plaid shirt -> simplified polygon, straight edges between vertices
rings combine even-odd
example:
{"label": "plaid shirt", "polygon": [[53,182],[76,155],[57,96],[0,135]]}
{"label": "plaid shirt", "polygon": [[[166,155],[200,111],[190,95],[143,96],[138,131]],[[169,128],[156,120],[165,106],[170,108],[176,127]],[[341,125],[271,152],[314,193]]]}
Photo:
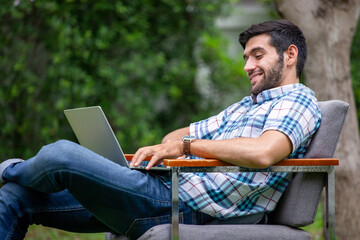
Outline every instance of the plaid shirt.
{"label": "plaid shirt", "polygon": [[[288,158],[299,158],[303,157],[310,142],[311,137],[320,125],[321,115],[313,91],[301,84],[292,84],[264,91],[255,97],[246,97],[241,101],[232,105],[217,115],[190,125],[190,134],[199,139],[208,139],[217,140],[244,137],[256,138],[268,130],[277,130],[288,136],[294,148]],[[179,197],[195,210],[205,213],[220,219],[272,211],[291,179],[291,173],[276,173],[264,171],[260,172],[222,173],[181,173],[179,177]]]}

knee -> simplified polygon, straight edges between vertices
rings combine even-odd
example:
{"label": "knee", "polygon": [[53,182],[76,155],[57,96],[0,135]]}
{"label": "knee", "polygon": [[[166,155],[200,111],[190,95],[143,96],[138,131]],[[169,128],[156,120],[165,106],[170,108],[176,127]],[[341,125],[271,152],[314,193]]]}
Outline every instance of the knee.
{"label": "knee", "polygon": [[45,166],[47,166],[52,165],[52,166],[60,164],[62,166],[67,165],[65,164],[71,163],[72,157],[72,155],[76,152],[75,148],[79,147],[79,145],[73,142],[66,140],[60,140],[56,142],[45,146],[40,150],[36,156],[37,164],[41,163]]}

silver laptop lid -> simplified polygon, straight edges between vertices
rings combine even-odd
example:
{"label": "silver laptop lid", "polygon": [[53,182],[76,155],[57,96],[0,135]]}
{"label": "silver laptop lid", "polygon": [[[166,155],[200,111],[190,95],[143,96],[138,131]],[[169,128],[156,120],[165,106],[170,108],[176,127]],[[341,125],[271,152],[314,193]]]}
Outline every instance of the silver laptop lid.
{"label": "silver laptop lid", "polygon": [[113,131],[100,106],[93,106],[95,107],[90,107],[71,109],[63,110],[78,140],[81,145],[106,158],[125,167],[129,167],[128,163]]}

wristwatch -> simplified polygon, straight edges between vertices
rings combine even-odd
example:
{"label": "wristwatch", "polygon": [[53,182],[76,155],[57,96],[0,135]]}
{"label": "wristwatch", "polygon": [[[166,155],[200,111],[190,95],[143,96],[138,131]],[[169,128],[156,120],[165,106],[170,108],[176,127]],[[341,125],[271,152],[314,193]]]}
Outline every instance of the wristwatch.
{"label": "wristwatch", "polygon": [[190,135],[186,135],[185,137],[184,135],[182,139],[183,143],[183,153],[187,156],[191,155],[190,150],[190,146],[191,142],[194,142],[195,141],[195,137]]}

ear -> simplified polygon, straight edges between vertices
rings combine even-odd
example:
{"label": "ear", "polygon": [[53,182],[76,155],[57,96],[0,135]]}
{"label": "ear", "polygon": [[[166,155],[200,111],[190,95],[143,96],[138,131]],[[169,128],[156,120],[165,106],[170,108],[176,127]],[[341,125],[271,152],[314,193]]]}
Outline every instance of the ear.
{"label": "ear", "polygon": [[288,66],[289,65],[293,65],[295,64],[296,66],[298,54],[298,48],[294,45],[293,44],[288,47],[287,51],[285,51],[285,60]]}

